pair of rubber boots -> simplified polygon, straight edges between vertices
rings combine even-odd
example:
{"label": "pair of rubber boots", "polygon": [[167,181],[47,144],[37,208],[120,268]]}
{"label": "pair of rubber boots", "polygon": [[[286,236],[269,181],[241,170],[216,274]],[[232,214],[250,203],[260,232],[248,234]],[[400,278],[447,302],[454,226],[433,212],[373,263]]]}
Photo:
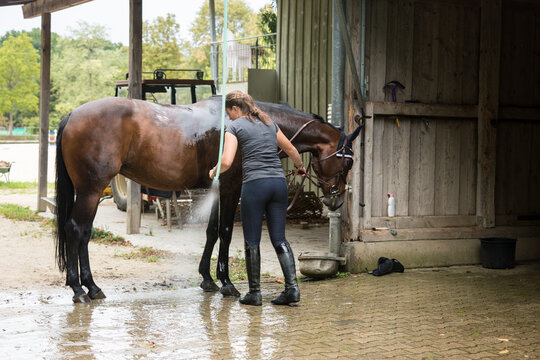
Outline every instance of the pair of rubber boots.
{"label": "pair of rubber boots", "polygon": [[[300,294],[296,276],[296,271],[294,257],[288,241],[275,248],[285,279],[285,290],[275,299],[270,302],[275,305],[290,305],[288,304],[299,302],[300,298]],[[262,305],[262,298],[260,290],[260,250],[259,246],[248,246],[246,243],[245,252],[245,256],[249,287],[249,291],[239,302],[246,305],[251,305],[258,306]]]}

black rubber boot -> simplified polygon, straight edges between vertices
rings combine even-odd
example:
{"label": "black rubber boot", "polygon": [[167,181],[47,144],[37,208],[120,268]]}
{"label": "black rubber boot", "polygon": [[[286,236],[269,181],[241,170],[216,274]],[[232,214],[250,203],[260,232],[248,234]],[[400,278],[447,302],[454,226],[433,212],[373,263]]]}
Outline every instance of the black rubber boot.
{"label": "black rubber boot", "polygon": [[242,304],[249,305],[258,306],[262,305],[262,298],[260,290],[260,250],[259,246],[251,246],[245,245],[245,257],[249,286],[249,292],[242,298],[238,301]]}
{"label": "black rubber boot", "polygon": [[291,303],[295,303],[300,301],[300,294],[296,276],[296,271],[293,253],[288,242],[285,242],[275,248],[284,276],[285,282],[285,289],[276,299],[272,300],[272,304],[277,305],[288,305]]}

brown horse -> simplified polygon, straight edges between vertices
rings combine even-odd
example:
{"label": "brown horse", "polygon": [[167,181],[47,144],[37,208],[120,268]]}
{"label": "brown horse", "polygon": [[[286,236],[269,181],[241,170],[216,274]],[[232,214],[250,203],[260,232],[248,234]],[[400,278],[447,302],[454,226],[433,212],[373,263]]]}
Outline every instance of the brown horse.
{"label": "brown horse", "polygon": [[[73,110],[60,124],[57,139],[57,179],[56,183],[57,225],[57,262],[61,271],[66,270],[66,282],[74,291],[73,302],[83,302],[106,297],[94,282],[90,268],[88,246],[92,225],[102,191],[115,175],[119,173],[143,185],[162,190],[179,190],[211,187],[208,171],[217,163],[220,131],[221,97],[215,96],[188,106],[161,105],[143,101],[120,98],[107,98],[87,103]],[[257,103],[280,127],[284,134],[290,138],[301,128],[293,142],[300,152],[311,152],[314,160],[314,169],[324,193],[323,203],[335,210],[343,203],[346,184],[346,175],[352,164],[350,145],[358,134],[359,128],[347,137],[339,130],[323,122],[322,118],[301,112],[286,105]],[[221,293],[225,296],[240,296],[228,276],[228,256],[235,210],[241,193],[241,162],[238,155],[230,170],[220,176],[220,217],[214,205],[206,232],[207,240],[198,271],[203,277],[202,288],[206,291],[220,290],[210,276],[210,257],[218,237],[220,241],[217,277],[222,282]],[[88,289],[87,295],[82,286]]]}

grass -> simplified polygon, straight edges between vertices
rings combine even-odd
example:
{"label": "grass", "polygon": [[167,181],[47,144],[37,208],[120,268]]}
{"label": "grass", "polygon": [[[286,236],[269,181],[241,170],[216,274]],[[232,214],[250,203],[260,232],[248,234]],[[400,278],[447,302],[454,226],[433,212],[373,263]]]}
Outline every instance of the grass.
{"label": "grass", "polygon": [[[243,255],[242,251],[238,250],[236,255],[229,257],[228,265],[229,267],[229,277],[232,282],[235,282],[241,280],[247,280],[247,273],[245,259]],[[261,282],[271,282],[276,281],[275,278],[271,276],[269,272],[261,273]],[[217,259],[213,257],[211,260],[211,274],[215,274],[213,276],[214,281],[218,281],[216,277],[215,277],[217,265]]]}
{"label": "grass", "polygon": [[27,135],[0,135],[0,140],[8,140],[12,141],[15,140],[19,141],[24,140],[39,140],[39,134],[31,134]]}
{"label": "grass", "polygon": [[110,245],[133,246],[130,242],[124,239],[123,237],[115,235],[109,231],[104,230],[97,228],[93,228],[91,239],[100,244]]}
{"label": "grass", "polygon": [[[19,221],[40,222],[42,227],[54,229],[56,225],[56,220],[51,218],[44,218],[38,215],[37,211],[32,210],[28,207],[24,207],[20,205],[14,204],[0,203],[0,215],[12,220]],[[171,253],[166,251],[154,249],[150,247],[140,247],[128,253],[120,255],[126,259],[142,259],[147,262],[156,262],[162,258],[172,257]],[[123,237],[114,235],[112,232],[93,227],[91,238],[94,242],[106,245],[129,246],[134,246]],[[29,235],[26,231],[19,235],[23,236]],[[34,237],[43,235],[40,232]]]}
{"label": "grass", "polygon": [[139,259],[143,260],[147,262],[154,263],[158,261],[159,259],[168,258],[172,256],[170,252],[162,250],[158,250],[151,247],[141,247],[134,250],[128,253],[121,254],[120,256],[127,260],[134,259]]}
{"label": "grass", "polygon": [[24,207],[20,205],[14,204],[5,203],[0,205],[0,214],[5,217],[12,220],[21,221],[27,221],[38,222],[44,219],[38,215],[36,211],[32,210],[28,207]]}
{"label": "grass", "polygon": [[[125,253],[118,255],[128,260],[135,259],[140,259],[152,263],[158,262],[160,259],[172,257],[171,253],[167,251],[155,249],[151,247],[134,247],[134,249],[128,253]],[[126,240],[121,236],[117,236],[110,232],[98,228],[94,228],[91,238],[97,243],[106,245],[133,246],[130,242]]]}
{"label": "grass", "polygon": [[[234,282],[240,280],[247,280],[247,273],[246,269],[245,260],[240,254],[235,255],[237,256],[230,257],[228,262],[229,270],[229,276],[230,280]],[[211,259],[210,271],[213,276],[214,281],[216,282],[218,281],[215,275],[217,266],[217,258],[213,257]]]}
{"label": "grass", "polygon": [[344,278],[350,276],[350,272],[340,272],[338,271],[335,276],[338,278]]}
{"label": "grass", "polygon": [[[14,193],[28,193],[37,192],[38,185],[37,182],[22,182],[18,181],[12,182],[8,182],[0,181],[0,191],[5,194]],[[51,183],[47,183],[47,193],[54,193],[55,189],[55,183],[49,182]]]}

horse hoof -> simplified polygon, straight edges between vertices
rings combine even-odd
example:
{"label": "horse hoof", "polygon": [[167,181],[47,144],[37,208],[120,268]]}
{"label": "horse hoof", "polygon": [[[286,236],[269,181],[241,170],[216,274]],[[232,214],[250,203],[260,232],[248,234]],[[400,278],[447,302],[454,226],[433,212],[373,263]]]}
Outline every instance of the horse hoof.
{"label": "horse hoof", "polygon": [[82,294],[78,296],[74,296],[72,300],[73,300],[74,303],[91,303],[92,301],[90,297],[85,293]]}
{"label": "horse hoof", "polygon": [[203,280],[203,281],[200,285],[204,292],[216,292],[220,289],[219,288],[215,283],[213,280]]}
{"label": "horse hoof", "polygon": [[100,290],[98,292],[94,294],[91,292],[88,293],[89,297],[93,300],[105,299],[106,297],[104,293]]}
{"label": "horse hoof", "polygon": [[235,285],[230,284],[230,285],[223,286],[220,290],[220,292],[223,296],[224,297],[240,297],[241,295],[238,291],[234,286]]}

